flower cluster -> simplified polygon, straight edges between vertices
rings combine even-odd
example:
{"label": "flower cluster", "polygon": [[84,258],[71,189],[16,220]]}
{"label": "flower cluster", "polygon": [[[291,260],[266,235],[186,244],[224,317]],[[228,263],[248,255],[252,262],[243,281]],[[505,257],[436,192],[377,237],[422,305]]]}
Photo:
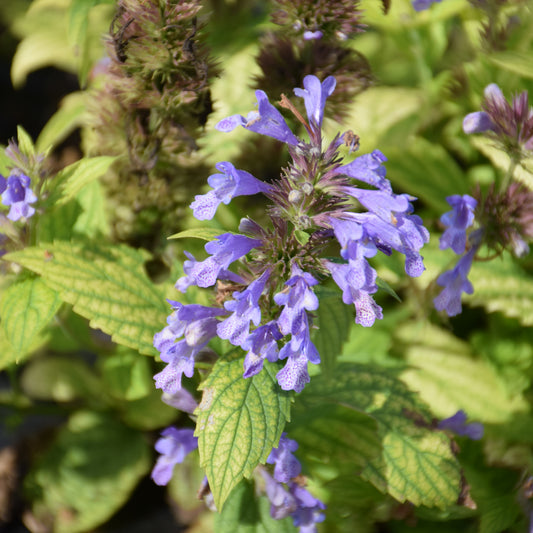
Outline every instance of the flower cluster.
{"label": "flower cluster", "polygon": [[479,186],[472,195],[453,195],[446,199],[453,209],[441,217],[441,222],[447,227],[440,240],[440,249],[450,248],[461,257],[453,269],[445,272],[437,279],[437,283],[445,289],[433,300],[437,310],[445,310],[450,317],[461,313],[461,293],[473,294],[473,287],[467,276],[479,250],[483,245],[491,254],[488,258],[500,255],[506,249],[519,258],[529,253],[529,243],[533,238],[533,192],[524,185],[513,180],[515,165],[533,149],[533,109],[529,108],[527,90],[514,98],[512,104],[507,103],[498,85],[492,84],[485,88],[484,111],[471,113],[464,118],[463,127],[465,133],[485,133],[510,156],[510,166],[506,176],[498,185],[493,183],[484,193]]}
{"label": "flower cluster", "polygon": [[[299,483],[297,478],[301,471],[301,464],[292,453],[299,447],[296,441],[290,439],[283,432],[278,447],[273,449],[267,460],[267,464],[274,464],[273,477],[265,470],[260,470],[265,482],[265,488],[267,496],[271,503],[271,516],[276,519],[282,519],[288,516],[292,517],[294,525],[299,528],[300,533],[316,533],[316,523],[322,522],[325,517],[322,512],[326,506],[319,500],[313,496]],[[288,489],[282,485],[287,484]]]}
{"label": "flower cluster", "polygon": [[[338,136],[323,150],[321,129],[326,101],[335,89],[335,78],[329,77],[322,82],[316,76],[306,76],[303,88],[294,89],[295,95],[303,99],[307,115],[307,121],[285,96],[280,104],[291,112],[309,134],[309,142],[300,139],[292,132],[281,113],[271,104],[263,91],[257,90],[258,109],[247,116],[234,115],[220,121],[216,126],[219,131],[228,132],[239,126],[287,144],[292,161],[277,181],[267,184],[226,161],[216,165],[219,172],[208,179],[213,191],[197,196],[191,206],[196,217],[201,220],[213,218],[219,203],[229,203],[236,196],[261,193],[272,202],[267,212],[270,224],[260,224],[249,218],[241,219],[240,234],[224,233],[204,247],[209,257],[199,261],[190,253],[184,264],[185,275],[176,282],[177,289],[184,292],[191,284],[202,288],[215,287],[218,308],[172,302],[173,310],[166,328],[155,336],[154,343],[167,367],[155,377],[157,386],[170,394],[181,388],[181,376],[192,376],[196,356],[215,335],[245,350],[244,377],[250,377],[260,372],[265,361],[287,361],[276,377],[282,389],[300,392],[309,381],[308,363],[320,364],[320,356],[311,338],[314,314],[320,304],[313,288],[330,276],[342,291],[343,302],[355,306],[357,324],[368,327],[382,317],[382,310],[372,297],[378,290],[376,272],[367,260],[380,252],[390,255],[394,249],[405,256],[405,271],[410,276],[419,276],[424,270],[420,250],[430,237],[420,218],[413,214],[412,196],[394,194],[383,165],[387,158],[378,150],[343,165],[338,150],[343,143],[349,144],[355,136],[350,132]],[[341,256],[337,260],[330,255],[336,246]],[[238,262],[240,269],[232,268]]]}
{"label": "flower cluster", "polygon": [[463,128],[466,134],[481,133],[486,133],[491,139],[495,140],[500,147],[514,159],[519,160],[523,157],[530,156],[533,149],[533,108],[529,107],[528,92],[524,91],[520,94],[514,97],[511,104],[507,101],[498,85],[493,83],[487,86],[484,91],[484,101],[482,105],[483,110],[468,114],[463,120]]}

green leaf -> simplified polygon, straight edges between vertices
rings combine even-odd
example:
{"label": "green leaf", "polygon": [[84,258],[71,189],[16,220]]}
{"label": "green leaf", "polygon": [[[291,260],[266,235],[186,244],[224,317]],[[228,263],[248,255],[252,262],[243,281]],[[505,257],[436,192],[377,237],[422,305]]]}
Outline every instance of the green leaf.
{"label": "green leaf", "polygon": [[148,361],[148,359],[133,351],[119,347],[116,353],[112,355],[100,358],[100,366],[106,388],[109,393],[118,398],[128,400],[136,400],[145,397],[153,391],[154,385]]}
{"label": "green leaf", "polygon": [[243,480],[235,487],[229,496],[221,512],[215,516],[214,530],[218,533],[292,533],[296,530],[292,524],[292,520],[288,517],[281,520],[275,520],[270,515],[270,503],[266,496],[258,498],[255,493],[253,482]]}
{"label": "green leaf", "polygon": [[463,301],[476,305],[482,305],[487,311],[492,312],[500,311],[506,316],[516,318],[525,326],[533,326],[533,279],[520,268],[507,253],[494,260],[485,262],[474,262],[469,276],[474,288],[474,295],[465,297]]}
{"label": "green leaf", "polygon": [[112,164],[117,158],[113,156],[99,156],[91,158],[84,158],[66,167],[57,174],[53,182],[53,188],[47,202],[50,205],[61,205],[78,194],[85,186],[104,175]]}
{"label": "green leaf", "polygon": [[153,388],[150,394],[135,400],[131,400],[121,407],[120,414],[121,418],[125,424],[135,429],[143,431],[150,431],[169,426],[174,422],[179,414],[179,411],[161,401],[161,391]]}
{"label": "green leaf", "polygon": [[21,126],[17,126],[17,135],[18,145],[21,153],[27,156],[35,155],[35,148],[32,140],[28,133]]}
{"label": "green leaf", "polygon": [[462,170],[448,152],[440,145],[432,143],[422,138],[412,138],[407,146],[395,147],[387,147],[385,151],[388,160],[385,164],[387,171],[387,175],[391,180],[393,184],[422,200],[435,209],[439,214],[450,210],[445,198],[451,194],[463,194],[468,192],[468,183]]}
{"label": "green leaf", "polygon": [[381,446],[380,456],[370,460],[361,472],[361,476],[383,492],[387,492],[400,502],[409,501],[415,505],[444,508],[456,502],[460,489],[460,467],[451,450],[449,440],[443,432],[435,431],[431,428],[431,414],[425,405],[417,400],[413,393],[390,372],[368,365],[338,364],[334,379],[327,379],[322,375],[314,377],[311,385],[304,390],[298,400],[315,404],[338,404],[368,413],[377,420]]}
{"label": "green leaf", "polygon": [[190,238],[188,237],[201,239],[206,241],[210,241],[214,239],[218,236],[224,233],[229,233],[222,230],[214,228],[194,228],[185,230],[170,236],[166,239],[175,239]]}
{"label": "green leaf", "polygon": [[37,358],[29,362],[21,375],[20,384],[25,394],[31,398],[47,401],[70,402],[81,398],[101,400],[103,392],[100,381],[92,369],[83,360],[62,356],[49,356],[42,358]]}
{"label": "green leaf", "polygon": [[492,53],[487,55],[489,61],[501,68],[509,72],[511,72],[527,78],[533,79],[533,67],[531,59],[531,52],[522,52],[514,50],[508,50]]}
{"label": "green leaf", "polygon": [[74,311],[90,320],[91,326],[111,335],[114,341],[147,354],[154,355],[158,353],[152,346],[153,335],[164,327],[169,310],[161,292],[148,278],[143,267],[144,263],[149,257],[147,253],[124,246],[110,247],[93,243],[73,243],[58,241],[54,243],[30,248],[9,254],[4,258],[15,262],[41,275],[48,286],[59,293],[63,300],[73,305]]}
{"label": "green leaf", "polygon": [[75,234],[75,226],[78,219],[83,211],[78,201],[72,201],[61,205],[52,206],[43,213],[39,218],[38,223],[36,228],[37,232],[37,242],[41,243],[52,242],[55,240],[70,240]]}
{"label": "green leaf", "polygon": [[297,241],[303,246],[305,246],[309,240],[310,236],[309,233],[306,232],[302,230],[294,230],[294,235]]}
{"label": "green leaf", "polygon": [[398,295],[390,285],[387,281],[378,276],[376,279],[376,283],[377,287],[385,292],[394,298],[394,299],[400,303],[403,301],[401,299]]}
{"label": "green leaf", "polygon": [[264,463],[272,449],[278,442],[285,425],[289,418],[290,396],[279,388],[275,376],[277,366],[267,362],[260,373],[247,379],[243,378],[242,358],[231,361],[218,360],[207,379],[200,385],[203,392],[202,401],[195,413],[198,417],[196,431],[199,441],[200,463],[205,469],[217,508],[221,510],[228,495],[243,477],[250,477],[254,468],[260,463]]}
{"label": "green leaf", "polygon": [[317,462],[321,465],[338,465],[340,470],[351,469],[364,466],[372,459],[379,455],[381,451],[381,444],[377,429],[377,421],[369,415],[342,405],[311,405],[298,401],[292,410],[292,420],[288,430],[290,438],[295,439],[299,444],[298,457],[307,456],[307,462]]}
{"label": "green leaf", "polygon": [[147,441],[141,433],[129,429],[106,415],[92,412],[79,412],[71,416],[66,427],[62,429],[55,441],[26,479],[26,488],[33,497],[33,513],[36,517],[50,515],[54,517],[54,533],[79,533],[91,530],[109,519],[127,500],[138,482],[150,468],[150,454]]}
{"label": "green leaf", "polygon": [[452,415],[460,409],[464,409],[471,418],[485,422],[497,423],[509,420],[514,413],[526,410],[528,406],[521,395],[508,392],[502,379],[489,364],[481,360],[473,359],[468,345],[447,332],[429,324],[405,324],[397,334],[402,343],[402,351],[411,368],[401,373],[401,379],[420,394],[421,399],[428,403],[437,416],[444,418]]}
{"label": "green leaf", "polygon": [[353,307],[343,303],[340,292],[322,288],[315,290],[319,300],[319,307],[315,314],[317,318],[318,330],[314,330],[313,341],[321,357],[321,368],[326,373],[332,373],[337,358],[341,353],[343,344],[347,340],[351,326],[353,322]]}
{"label": "green leaf", "polygon": [[50,335],[47,330],[42,331],[34,340],[32,344],[27,351],[26,356],[20,354],[20,352],[14,349],[11,344],[7,339],[3,328],[0,326],[0,371],[18,362],[19,363],[25,360],[27,356],[33,353],[39,349],[49,341]]}
{"label": "green leaf", "polygon": [[5,291],[0,307],[1,325],[7,339],[17,354],[17,360],[27,353],[44,327],[50,322],[62,303],[57,292],[48,287],[40,278],[31,278],[12,285]]}
{"label": "green leaf", "polygon": [[57,146],[61,142],[77,127],[81,126],[81,119],[86,107],[85,102],[86,98],[86,94],[82,92],[73,92],[64,97],[61,102],[59,110],[52,116],[40,132],[36,142],[36,151],[43,152],[53,146]]}
{"label": "green leaf", "polygon": [[84,187],[76,197],[83,209],[83,213],[79,217],[74,226],[74,230],[80,234],[90,237],[98,237],[102,235],[106,236],[110,234],[110,228],[108,220],[109,213],[106,209],[106,200],[102,185],[97,181],[93,181]]}

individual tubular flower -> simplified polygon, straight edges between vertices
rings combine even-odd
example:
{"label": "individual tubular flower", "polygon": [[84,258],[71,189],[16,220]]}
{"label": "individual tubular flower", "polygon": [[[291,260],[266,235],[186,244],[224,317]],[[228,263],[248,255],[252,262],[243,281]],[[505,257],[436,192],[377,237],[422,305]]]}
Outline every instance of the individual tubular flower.
{"label": "individual tubular flower", "polygon": [[460,410],[452,416],[442,420],[438,423],[437,428],[444,430],[448,430],[460,436],[466,436],[473,440],[479,440],[483,437],[484,429],[483,425],[480,423],[466,423],[467,419],[467,414],[462,410]]}
{"label": "individual tubular flower", "polygon": [[244,360],[244,372],[243,377],[247,378],[257,374],[261,371],[265,359],[271,362],[275,362],[279,357],[279,349],[277,341],[281,340],[283,336],[280,331],[276,321],[271,321],[264,325],[257,328],[250,334],[245,342],[242,346],[243,349],[248,350]]}
{"label": "individual tubular flower", "polygon": [[170,481],[175,465],[183,462],[185,458],[189,453],[198,448],[198,440],[194,435],[194,429],[178,429],[174,427],[169,427],[162,431],[160,439],[156,442],[155,447],[156,451],[161,454],[157,461],[155,466],[152,471],[151,477],[157,485],[166,485]]}
{"label": "individual tubular flower", "polygon": [[254,111],[250,112],[246,119],[241,115],[233,115],[222,120],[217,123],[216,129],[222,132],[230,132],[238,126],[242,126],[251,131],[277,139],[290,145],[298,145],[298,139],[292,132],[280,112],[270,103],[266,94],[261,90],[257,90],[255,94],[258,102],[258,112]]}
{"label": "individual tubular flower", "polygon": [[300,533],[317,533],[316,524],[324,521],[325,517],[323,511],[326,507],[324,503],[316,498],[306,489],[292,482],[289,486],[290,493],[294,496],[296,503],[296,510],[291,514],[294,526],[298,527]]}
{"label": "individual tubular flower", "polygon": [[452,211],[445,213],[440,220],[447,228],[440,239],[440,249],[443,250],[450,247],[457,255],[461,254],[465,251],[467,235],[466,230],[474,223],[474,210],[478,202],[469,195],[453,195],[446,198],[447,202],[453,207]]}
{"label": "individual tubular flower", "polygon": [[278,446],[272,450],[266,462],[269,464],[274,464],[274,479],[281,483],[287,483],[293,478],[299,475],[301,471],[301,465],[300,463],[293,454],[298,448],[298,443],[294,440],[288,438],[286,433],[284,432],[280,438]]}
{"label": "individual tubular flower", "polygon": [[527,90],[514,97],[511,104],[506,100],[500,88],[494,83],[487,86],[484,91],[484,100],[482,104],[483,111],[474,112],[467,115],[463,121],[463,129],[465,133],[485,133],[497,142],[500,147],[514,159],[519,159],[529,156],[528,152],[533,151],[533,109],[529,106]]}
{"label": "individual tubular flower", "polygon": [[190,206],[193,210],[194,216],[199,220],[208,220],[212,219],[220,203],[228,204],[233,197],[247,195],[252,195],[269,190],[269,185],[262,182],[247,172],[242,170],[237,170],[230,162],[220,162],[215,167],[223,173],[221,174],[213,174],[208,179],[208,183],[214,189],[203,195],[197,195],[194,202]]}
{"label": "individual tubular flower", "polygon": [[461,298],[462,293],[473,294],[473,287],[471,283],[468,279],[468,275],[471,268],[473,259],[478,248],[472,247],[465,255],[461,257],[453,269],[445,272],[438,277],[437,284],[445,288],[442,291],[434,300],[435,308],[440,311],[446,311],[449,317],[459,315],[462,311]]}
{"label": "individual tubular flower", "polygon": [[322,125],[325,104],[327,98],[334,92],[336,81],[332,75],[328,77],[321,83],[316,76],[309,75],[303,79],[304,89],[298,88],[294,88],[294,94],[304,99],[306,111],[310,122],[319,127]]}
{"label": "individual tubular flower", "polygon": [[31,179],[26,175],[19,173],[15,173],[10,175],[7,179],[0,175],[0,191],[2,199],[2,203],[10,208],[7,218],[13,221],[17,221],[21,218],[29,218],[35,213],[35,209],[30,204],[34,203],[38,200],[30,187]]}

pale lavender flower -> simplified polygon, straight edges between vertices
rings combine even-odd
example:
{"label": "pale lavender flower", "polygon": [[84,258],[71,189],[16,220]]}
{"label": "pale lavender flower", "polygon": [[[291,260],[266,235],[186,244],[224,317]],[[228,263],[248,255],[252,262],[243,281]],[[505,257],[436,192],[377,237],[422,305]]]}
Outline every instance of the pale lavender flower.
{"label": "pale lavender flower", "polygon": [[274,138],[290,145],[297,145],[299,141],[297,137],[293,134],[282,115],[269,101],[265,92],[260,89],[255,92],[258,103],[258,112],[250,112],[246,118],[240,115],[233,115],[224,119],[217,123],[216,129],[222,132],[229,132],[239,126],[254,132]]}
{"label": "pale lavender flower", "polygon": [[174,427],[169,427],[162,431],[160,439],[156,442],[155,447],[156,451],[161,454],[157,461],[155,466],[152,471],[151,477],[157,485],[167,485],[171,478],[175,465],[183,462],[187,455],[198,447],[198,440],[194,435],[194,429],[178,429]]}
{"label": "pale lavender flower", "polygon": [[278,446],[272,450],[266,462],[269,464],[274,464],[274,479],[279,482],[283,483],[287,483],[292,479],[299,475],[301,471],[301,465],[297,458],[293,454],[298,448],[298,443],[294,440],[288,438],[285,431],[280,438]]}
{"label": "pale lavender flower", "polygon": [[257,374],[261,371],[265,359],[271,362],[275,362],[279,357],[279,350],[277,342],[283,337],[280,331],[276,321],[271,321],[266,324],[258,327],[250,334],[242,346],[242,348],[248,351],[244,360],[244,372],[243,377],[247,378]]}
{"label": "pale lavender flower", "polygon": [[299,533],[317,533],[316,524],[324,521],[325,517],[323,511],[326,507],[324,503],[316,498],[306,489],[292,482],[289,486],[289,490],[295,499],[297,507],[295,511],[291,514],[294,526],[299,528]]}
{"label": "pale lavender flower", "polygon": [[386,177],[386,170],[383,164],[387,159],[382,152],[375,149],[372,153],[363,155],[356,158],[351,162],[345,165],[342,165],[335,169],[334,174],[345,175],[363,182],[382,190],[393,191],[390,182]]}
{"label": "pale lavender flower", "polygon": [[453,195],[446,198],[447,202],[453,207],[452,211],[446,213],[441,216],[441,222],[447,227],[440,239],[440,249],[452,248],[455,253],[459,255],[465,251],[467,237],[466,233],[466,229],[472,225],[474,221],[474,210],[478,202],[469,195]]}
{"label": "pale lavender flower", "polygon": [[216,164],[216,168],[223,174],[214,174],[208,177],[208,184],[214,189],[206,194],[195,196],[195,201],[189,206],[193,209],[194,217],[199,220],[209,220],[213,218],[220,203],[229,204],[234,197],[248,195],[254,195],[261,192],[264,193],[271,189],[269,185],[259,180],[246,171],[236,169],[230,162],[221,162]]}
{"label": "pale lavender flower", "polygon": [[217,329],[217,333],[220,338],[229,340],[234,345],[239,346],[243,345],[248,338],[250,322],[253,322],[257,327],[261,320],[261,312],[259,304],[259,300],[265,288],[266,283],[270,277],[271,271],[267,270],[256,280],[249,284],[247,288],[241,292],[233,292],[233,300],[225,302],[224,306],[226,310],[233,312],[230,316],[218,324]]}
{"label": "pale lavender flower", "polygon": [[322,38],[323,34],[323,32],[319,30],[315,31],[310,31],[308,30],[303,33],[303,39],[306,40],[317,40]]}

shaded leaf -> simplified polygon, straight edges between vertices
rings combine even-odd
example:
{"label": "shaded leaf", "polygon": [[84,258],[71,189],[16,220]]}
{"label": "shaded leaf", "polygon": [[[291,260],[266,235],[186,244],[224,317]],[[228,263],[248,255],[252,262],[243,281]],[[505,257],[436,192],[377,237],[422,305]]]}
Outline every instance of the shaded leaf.
{"label": "shaded leaf", "polygon": [[94,243],[73,243],[57,241],[55,243],[29,248],[9,254],[5,257],[41,275],[48,286],[59,293],[63,300],[73,305],[75,311],[90,320],[91,326],[102,330],[112,336],[113,341],[138,350],[142,353],[155,355],[157,352],[152,344],[154,334],[165,326],[168,309],[162,294],[147,277],[143,266],[148,257],[147,253],[124,246],[114,247],[101,246]]}
{"label": "shaded leaf", "polygon": [[278,367],[267,362],[260,373],[247,379],[243,378],[242,358],[231,361],[218,360],[207,379],[200,385],[203,392],[202,401],[195,413],[198,416],[196,434],[199,440],[200,463],[205,469],[217,508],[221,510],[227,497],[243,477],[249,477],[256,466],[265,462],[272,449],[278,442],[285,425],[289,418],[290,396],[279,388],[275,376]]}
{"label": "shaded leaf", "polygon": [[460,487],[460,468],[450,448],[450,442],[443,432],[435,431],[430,428],[431,414],[425,405],[416,399],[413,393],[391,372],[368,365],[338,364],[333,380],[315,375],[312,385],[306,388],[298,400],[321,404],[329,403],[338,404],[368,413],[377,420],[382,452],[376,457],[371,459],[361,472],[363,479],[368,479],[377,489],[388,493],[401,502],[409,501],[415,505],[422,505],[444,508],[454,503],[458,498]]}
{"label": "shaded leaf", "polygon": [[216,237],[224,233],[229,233],[219,229],[213,228],[192,228],[172,235],[167,238],[168,239],[195,238],[207,241],[211,241]]}
{"label": "shaded leaf", "polygon": [[289,517],[281,520],[275,520],[270,515],[270,503],[266,496],[258,498],[255,493],[253,483],[243,479],[233,490],[229,496],[222,511],[216,515],[214,524],[216,533],[291,533],[295,531],[292,521]]}
{"label": "shaded leaf", "polygon": [[27,489],[33,496],[33,511],[36,516],[49,514],[54,517],[54,533],[76,533],[91,530],[108,519],[126,502],[139,480],[150,469],[150,454],[147,442],[142,434],[127,428],[108,416],[92,412],[78,412],[70,417],[66,427],[62,429],[55,441],[29,475],[26,482]]}

